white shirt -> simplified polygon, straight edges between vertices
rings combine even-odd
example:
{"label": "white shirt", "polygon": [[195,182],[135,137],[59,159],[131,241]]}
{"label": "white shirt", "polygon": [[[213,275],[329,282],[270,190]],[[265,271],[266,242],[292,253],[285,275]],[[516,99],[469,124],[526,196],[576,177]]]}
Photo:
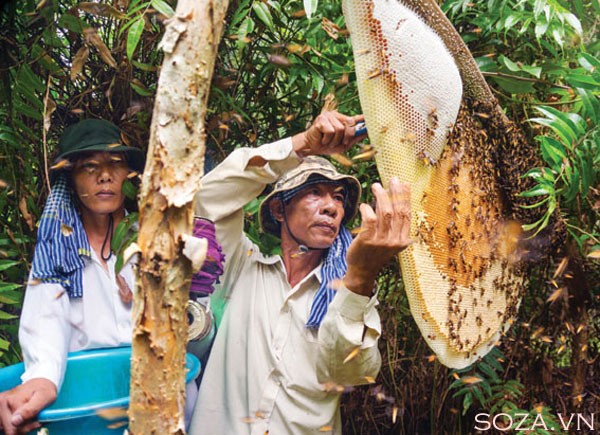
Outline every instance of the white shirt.
{"label": "white shirt", "polygon": [[[340,392],[336,387],[367,383],[370,377],[374,378],[380,369],[381,359],[377,346],[381,326],[376,307],[377,299],[358,295],[345,288],[339,289],[319,329],[315,330],[306,327],[313,298],[319,286],[320,265],[292,289],[287,280],[284,264],[279,256],[264,256],[243,233],[243,206],[259,195],[266,185],[275,181],[280,174],[298,165],[300,160],[293,152],[290,138],[254,149],[241,148],[235,151],[218,167],[204,177],[202,186],[196,199],[196,213],[216,222],[217,240],[222,244],[225,255],[225,271],[217,288],[218,296],[226,299],[227,306],[204,374],[189,433],[193,435],[208,434],[274,434],[341,433],[339,406]],[[253,156],[259,156],[270,162],[262,168],[246,167]],[[344,364],[344,360],[359,347],[358,355]]]}
{"label": "white shirt", "polygon": [[[35,378],[46,378],[53,382],[59,390],[63,380],[68,352],[94,348],[109,347],[130,344],[132,327],[131,316],[131,305],[125,306],[119,296],[114,271],[116,256],[112,255],[107,262],[108,270],[104,269],[93,249],[91,259],[84,258],[85,266],[83,272],[83,298],[70,298],[61,285],[53,283],[28,284],[20,320],[19,335],[26,370],[22,377],[23,382]],[[134,276],[131,259],[122,269],[120,273],[130,288],[134,290]]]}

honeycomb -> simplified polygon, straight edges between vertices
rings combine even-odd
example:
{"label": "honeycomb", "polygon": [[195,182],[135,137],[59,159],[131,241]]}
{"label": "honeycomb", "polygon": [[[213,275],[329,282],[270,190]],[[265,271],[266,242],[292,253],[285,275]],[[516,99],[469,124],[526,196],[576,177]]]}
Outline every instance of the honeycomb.
{"label": "honeycomb", "polygon": [[411,236],[416,242],[400,254],[400,264],[412,314],[425,339],[442,363],[451,368],[464,368],[491,350],[518,309],[522,279],[515,269],[520,226],[503,218],[502,196],[498,186],[488,135],[477,118],[487,114],[475,112],[474,104],[462,99],[462,83],[458,69],[442,41],[415,13],[395,0],[344,0],[343,8],[353,47],[359,94],[371,143],[377,151],[376,162],[384,186],[393,175],[412,186],[412,213]]}

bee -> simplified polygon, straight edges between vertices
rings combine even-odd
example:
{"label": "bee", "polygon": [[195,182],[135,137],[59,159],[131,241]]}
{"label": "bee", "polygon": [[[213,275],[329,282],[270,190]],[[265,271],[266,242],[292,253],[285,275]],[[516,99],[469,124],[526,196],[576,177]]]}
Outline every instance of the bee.
{"label": "bee", "polygon": [[417,155],[417,157],[424,165],[431,166],[435,165],[436,162],[435,159],[424,150],[421,150]]}

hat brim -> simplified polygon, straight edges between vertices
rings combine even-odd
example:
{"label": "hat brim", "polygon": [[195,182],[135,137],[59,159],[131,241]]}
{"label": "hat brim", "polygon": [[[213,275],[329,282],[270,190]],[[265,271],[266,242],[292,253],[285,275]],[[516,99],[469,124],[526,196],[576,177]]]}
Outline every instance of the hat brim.
{"label": "hat brim", "polygon": [[349,175],[336,173],[326,174],[317,170],[308,170],[297,175],[290,184],[286,185],[285,188],[276,188],[265,197],[261,203],[259,210],[259,224],[262,231],[280,237],[280,223],[273,218],[269,206],[270,202],[282,192],[287,191],[302,185],[313,175],[318,175],[332,181],[338,181],[342,184],[346,185],[348,190],[346,201],[344,205],[344,217],[342,220],[342,224],[349,222],[357,213],[362,189],[358,179]]}
{"label": "hat brim", "polygon": [[60,160],[65,159],[71,159],[79,154],[93,152],[125,153],[127,157],[128,165],[131,169],[141,173],[144,169],[145,161],[145,155],[143,151],[137,148],[121,145],[111,147],[104,144],[100,145],[94,145],[81,149],[74,150],[63,153],[59,157]]}

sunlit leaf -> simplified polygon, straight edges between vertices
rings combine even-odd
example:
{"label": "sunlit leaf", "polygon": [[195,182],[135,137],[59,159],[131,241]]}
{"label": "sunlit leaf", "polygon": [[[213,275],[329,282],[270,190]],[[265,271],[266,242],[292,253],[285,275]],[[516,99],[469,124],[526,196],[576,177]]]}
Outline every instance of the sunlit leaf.
{"label": "sunlit leaf", "polygon": [[141,38],[144,28],[145,23],[144,19],[141,15],[132,23],[129,29],[127,37],[127,43],[126,47],[127,55],[128,59],[132,60],[134,53]]}
{"label": "sunlit leaf", "polygon": [[173,16],[174,15],[174,11],[170,5],[163,0],[152,0],[151,3],[152,7],[162,14],[169,18]]}
{"label": "sunlit leaf", "polygon": [[256,15],[259,19],[261,21],[269,28],[273,28],[273,19],[271,13],[267,4],[259,1],[253,3],[252,9]]}
{"label": "sunlit leaf", "polygon": [[304,11],[306,14],[306,18],[310,19],[316,10],[318,5],[318,0],[303,0]]}

